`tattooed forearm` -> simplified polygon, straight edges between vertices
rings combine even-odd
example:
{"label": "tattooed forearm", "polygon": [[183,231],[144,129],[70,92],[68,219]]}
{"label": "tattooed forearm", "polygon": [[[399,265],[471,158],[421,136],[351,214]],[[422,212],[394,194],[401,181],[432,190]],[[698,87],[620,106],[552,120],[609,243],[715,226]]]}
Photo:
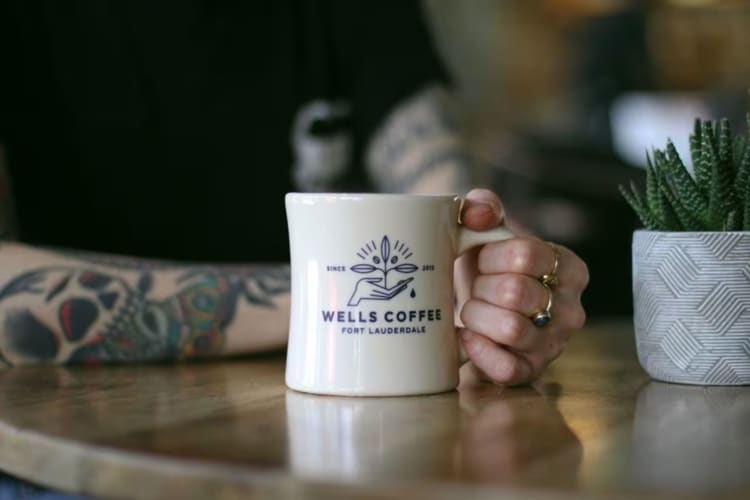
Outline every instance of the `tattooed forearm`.
{"label": "tattooed forearm", "polygon": [[113,254],[105,254],[74,249],[48,247],[47,249],[61,255],[86,263],[94,264],[129,271],[157,271],[180,270],[188,269],[187,273],[196,274],[206,271],[224,274],[245,275],[255,278],[262,275],[275,275],[286,273],[288,278],[288,266],[280,264],[207,264],[199,262],[178,261],[144,258]]}
{"label": "tattooed forearm", "polygon": [[187,262],[180,262],[165,260],[140,258],[122,255],[112,254],[105,254],[75,249],[51,247],[46,247],[45,249],[53,252],[82,262],[110,267],[123,270],[146,271],[154,271],[176,269],[193,266],[198,264]]}
{"label": "tattooed forearm", "polygon": [[0,315],[2,331],[0,338],[0,361],[7,363],[39,361],[80,362],[113,362],[142,361],[212,355],[222,352],[226,339],[227,328],[235,318],[238,305],[243,301],[257,307],[274,308],[274,298],[289,291],[289,266],[195,267],[177,274],[172,293],[157,299],[151,294],[156,270],[142,271],[138,279],[128,281],[114,270],[109,272],[82,266],[57,266],[30,270],[9,281],[0,291]]}

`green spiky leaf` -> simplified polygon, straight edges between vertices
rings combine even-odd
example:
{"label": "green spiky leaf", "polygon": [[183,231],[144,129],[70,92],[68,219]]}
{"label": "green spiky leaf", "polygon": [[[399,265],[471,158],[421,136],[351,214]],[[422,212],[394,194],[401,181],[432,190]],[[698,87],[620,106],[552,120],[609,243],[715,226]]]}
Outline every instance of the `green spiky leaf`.
{"label": "green spiky leaf", "polygon": [[707,162],[705,145],[712,143],[711,137],[712,135],[712,127],[709,121],[701,122],[700,128],[699,141],[694,151],[695,155],[693,159],[693,164],[696,183],[700,191],[707,197],[709,189],[711,173],[711,165]]}
{"label": "green spiky leaf", "polygon": [[728,215],[724,223],[722,230],[725,231],[734,231],[741,230],[741,226],[739,222],[740,220],[739,212],[733,209]]}
{"label": "green spiky leaf", "polygon": [[738,196],[738,202],[737,204],[740,209],[741,219],[741,225],[744,227],[750,224],[750,220],[744,207],[744,205],[748,203],[748,189],[750,189],[750,141],[746,141],[746,143],[742,157],[738,162],[737,173],[735,180],[735,191]]}
{"label": "green spiky leaf", "polygon": [[734,176],[732,159],[733,151],[733,142],[729,120],[725,118],[723,118],[720,123],[720,129],[718,137],[718,158],[722,169],[728,169]]}
{"label": "green spiky leaf", "polygon": [[647,190],[655,191],[657,192],[653,195],[654,201],[653,205],[649,204],[652,216],[656,219],[660,227],[679,227],[681,224],[664,191],[673,189],[668,178],[668,160],[662,151],[654,150],[654,162],[651,166],[651,176],[647,175]]}
{"label": "green spiky leaf", "polygon": [[646,159],[647,157],[646,180],[646,204],[649,210],[653,213],[659,209],[661,193],[659,191],[658,175],[652,162],[650,155],[647,152]]}
{"label": "green spiky leaf", "polygon": [[703,230],[704,226],[690,211],[677,196],[670,190],[665,188],[663,191],[675,213],[680,223],[680,226],[674,229],[670,228],[665,228],[664,230],[676,231],[683,230],[694,231],[699,230]]}
{"label": "green spiky leaf", "polygon": [[733,153],[733,161],[736,166],[740,165],[744,156],[747,142],[746,137],[739,135],[734,138]]}
{"label": "green spiky leaf", "polygon": [[701,155],[701,120],[696,118],[694,122],[693,133],[689,137],[690,148],[691,158],[693,165],[697,165],[700,159]]}
{"label": "green spiky leaf", "polygon": [[708,122],[704,122],[704,128],[702,132],[701,157],[701,168],[707,170],[709,176],[706,181],[705,190],[708,194],[708,217],[709,223],[712,227],[721,228],[728,213],[726,201],[727,191],[725,185],[725,181],[729,178],[728,173],[724,172],[719,158],[711,127]]}
{"label": "green spiky leaf", "polygon": [[624,198],[634,211],[646,228],[653,230],[658,230],[662,229],[657,222],[652,216],[648,208],[644,203],[634,182],[631,182],[630,189],[620,184],[619,189]]}
{"label": "green spiky leaf", "polygon": [[666,160],[665,167],[668,173],[667,177],[672,188],[673,192],[680,193],[680,196],[685,199],[685,204],[690,207],[696,217],[704,224],[708,224],[708,202],[698,188],[694,179],[692,178],[679,155],[672,141],[668,139],[666,151]]}
{"label": "green spiky leaf", "polygon": [[622,194],[646,227],[652,229],[675,231],[721,231],[750,230],[750,113],[748,113],[748,138],[732,137],[729,121],[723,118],[719,123],[696,120],[694,130],[690,137],[690,151],[693,162],[694,175],[690,174],[671,140],[667,144],[664,150],[654,149],[647,157],[646,180],[645,192],[640,191],[632,182],[629,188],[619,186]]}

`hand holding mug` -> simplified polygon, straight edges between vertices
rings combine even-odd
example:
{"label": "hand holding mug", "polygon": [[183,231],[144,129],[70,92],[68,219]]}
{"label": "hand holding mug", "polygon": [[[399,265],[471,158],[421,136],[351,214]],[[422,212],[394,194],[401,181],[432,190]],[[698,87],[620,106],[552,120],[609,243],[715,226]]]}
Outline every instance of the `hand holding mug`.
{"label": "hand holding mug", "polygon": [[[587,267],[581,259],[567,248],[531,237],[517,237],[511,239],[488,243],[481,247],[471,250],[459,259],[456,268],[456,282],[459,289],[463,289],[465,302],[460,310],[460,317],[464,327],[460,331],[462,345],[469,359],[469,368],[487,380],[500,384],[520,385],[530,382],[537,378],[551,362],[559,356],[572,334],[583,326],[586,316],[580,300],[589,279]],[[503,223],[504,214],[500,200],[492,191],[476,189],[466,196],[461,219],[464,226],[480,231],[490,229]],[[537,321],[540,316],[548,322]]]}
{"label": "hand holding mug", "polygon": [[468,253],[458,274],[462,282],[471,284],[471,297],[462,308],[464,346],[477,369],[498,383],[522,383],[532,380],[558,354],[572,331],[582,325],[584,317],[579,298],[588,278],[585,265],[568,250],[528,238],[518,238],[501,224],[501,205],[496,196],[486,191],[474,191],[464,200],[454,195],[426,195],[306,193],[289,193],[286,198],[291,254],[292,296],[286,380],[290,389],[321,394],[384,396],[434,393],[454,389],[458,382],[458,345],[454,317],[454,267],[458,256]]}

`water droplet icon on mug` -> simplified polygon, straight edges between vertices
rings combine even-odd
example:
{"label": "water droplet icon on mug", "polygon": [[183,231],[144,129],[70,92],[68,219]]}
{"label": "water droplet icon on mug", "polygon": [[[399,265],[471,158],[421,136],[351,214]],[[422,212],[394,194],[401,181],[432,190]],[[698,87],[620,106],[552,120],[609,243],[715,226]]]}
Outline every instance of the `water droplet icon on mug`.
{"label": "water droplet icon on mug", "polygon": [[413,299],[416,295],[415,291],[413,288],[410,293],[410,295]]}

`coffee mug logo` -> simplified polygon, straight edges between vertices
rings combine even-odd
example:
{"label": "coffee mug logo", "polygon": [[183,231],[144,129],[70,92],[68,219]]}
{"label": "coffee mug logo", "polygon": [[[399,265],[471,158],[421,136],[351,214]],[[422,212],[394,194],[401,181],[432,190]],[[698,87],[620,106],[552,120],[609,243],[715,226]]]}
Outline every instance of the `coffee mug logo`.
{"label": "coffee mug logo", "polygon": [[[413,284],[416,278],[410,275],[420,270],[424,272],[435,271],[436,266],[432,264],[417,265],[409,261],[413,253],[407,245],[399,240],[392,243],[388,236],[384,235],[379,240],[379,245],[374,239],[366,242],[355,254],[361,261],[350,266],[331,264],[325,266],[326,272],[346,273],[352,272],[359,276],[344,309],[321,309],[322,322],[338,325],[342,334],[349,335],[363,335],[423,334],[428,332],[428,325],[440,323],[443,317],[441,307],[425,307],[424,301],[392,300],[401,296],[411,286],[410,298],[417,298]],[[367,309],[365,301],[376,301],[385,302],[384,307]]]}
{"label": "coffee mug logo", "polygon": [[[418,270],[418,266],[412,263],[406,262],[412,255],[410,249],[402,242],[398,240],[393,245],[385,234],[380,241],[379,250],[373,239],[360,248],[356,255],[365,262],[351,266],[350,270],[356,273],[366,275],[357,281],[355,288],[348,302],[348,306],[357,306],[364,300],[389,301],[403,292],[413,280],[413,277],[404,278],[403,275],[413,273]],[[398,281],[394,282],[393,274],[397,275]],[[391,280],[389,283],[389,274],[391,274]],[[412,290],[412,296],[416,293]]]}

